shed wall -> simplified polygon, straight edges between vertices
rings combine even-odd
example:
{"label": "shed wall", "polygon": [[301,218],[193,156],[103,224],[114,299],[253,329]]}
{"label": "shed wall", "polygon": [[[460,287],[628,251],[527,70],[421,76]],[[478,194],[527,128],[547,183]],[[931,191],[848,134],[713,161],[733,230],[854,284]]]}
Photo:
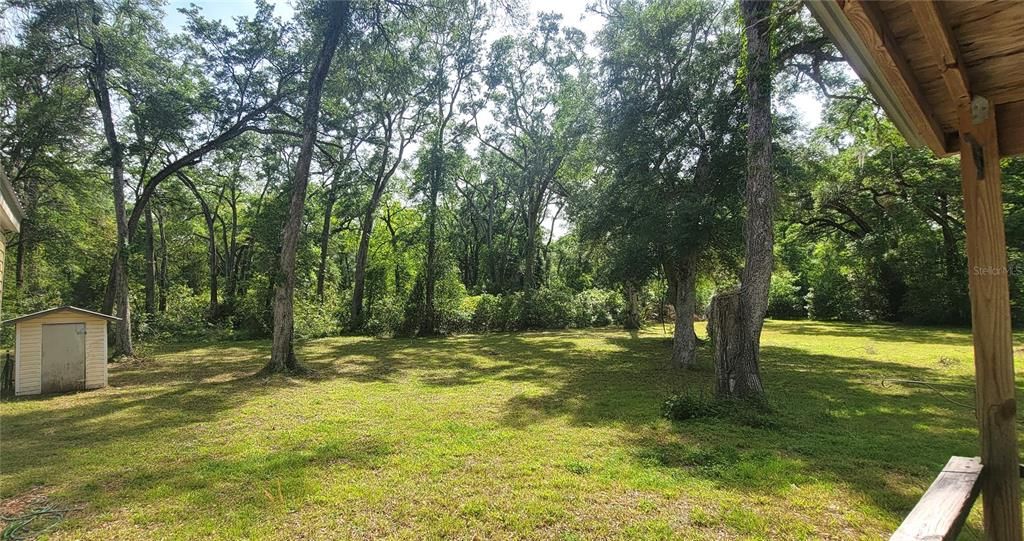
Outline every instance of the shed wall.
{"label": "shed wall", "polygon": [[16,395],[38,394],[41,390],[42,325],[47,324],[74,323],[86,323],[86,389],[103,387],[107,385],[107,363],[106,320],[70,312],[59,312],[18,323],[16,333],[16,360],[15,391]]}

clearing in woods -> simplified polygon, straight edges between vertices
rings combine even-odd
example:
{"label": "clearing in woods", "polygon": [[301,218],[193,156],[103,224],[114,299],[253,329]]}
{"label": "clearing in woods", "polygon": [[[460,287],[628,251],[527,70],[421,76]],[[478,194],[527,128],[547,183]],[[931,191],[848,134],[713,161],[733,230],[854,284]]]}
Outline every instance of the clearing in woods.
{"label": "clearing in woods", "polygon": [[[145,363],[112,366],[110,389],[2,403],[1,494],[6,509],[46,504],[69,510],[52,534],[53,539],[249,538],[728,539],[880,538],[892,532],[951,455],[977,455],[970,339],[967,331],[892,326],[768,321],[763,342],[763,372],[775,414],[767,427],[714,418],[673,423],[661,418],[661,405],[673,391],[711,389],[713,374],[708,351],[702,351],[698,370],[683,372],[667,365],[671,339],[656,326],[634,337],[617,329],[462,336],[448,339],[386,340],[355,336],[308,341],[299,352],[317,372],[312,379],[254,377],[269,355],[266,341],[157,346]],[[925,380],[941,386],[941,393],[881,383],[886,378]],[[979,531],[978,504],[965,534]]]}

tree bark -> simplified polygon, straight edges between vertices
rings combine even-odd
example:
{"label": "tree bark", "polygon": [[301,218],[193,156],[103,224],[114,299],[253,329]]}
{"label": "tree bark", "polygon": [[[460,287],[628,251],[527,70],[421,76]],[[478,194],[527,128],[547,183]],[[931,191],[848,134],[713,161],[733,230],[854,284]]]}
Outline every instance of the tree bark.
{"label": "tree bark", "polygon": [[319,244],[320,252],[317,272],[316,293],[317,297],[320,301],[324,301],[324,294],[329,245],[331,230],[331,225],[333,208],[337,199],[335,189],[329,188],[326,193],[325,198],[325,206],[324,215]]}
{"label": "tree bark", "polygon": [[736,350],[739,345],[737,339],[740,335],[739,324],[739,295],[738,291],[716,294],[709,303],[708,318],[708,333],[714,349],[716,373],[716,384],[715,391],[717,396],[728,397],[733,395],[736,381],[732,364],[739,354]]}
{"label": "tree bark", "polygon": [[151,209],[148,205],[144,217],[145,239],[144,253],[145,259],[145,294],[144,309],[147,316],[152,316],[156,314],[156,294],[157,264],[155,252],[155,236],[153,220],[153,214]]}
{"label": "tree bark", "polygon": [[680,260],[672,268],[674,279],[674,294],[673,303],[675,311],[675,318],[672,357],[672,363],[683,368],[690,368],[694,366],[696,358],[697,341],[693,323],[693,318],[695,314],[696,280],[696,258],[691,256]]}
{"label": "tree bark", "polygon": [[208,319],[212,322],[217,320],[219,312],[218,254],[216,240],[215,218],[211,209],[205,199],[188,176],[180,171],[177,175],[196,198],[200,206],[207,232],[208,248],[209,300],[208,309]]}
{"label": "tree bark", "polygon": [[327,20],[324,38],[309,85],[303,111],[303,135],[291,190],[291,197],[288,215],[283,232],[280,265],[275,282],[273,334],[271,357],[264,370],[269,373],[302,371],[301,366],[294,352],[294,293],[296,277],[296,258],[302,225],[305,200],[318,125],[322,90],[341,36],[347,31],[350,8],[349,0],[326,2]]}
{"label": "tree bark", "polygon": [[527,217],[526,230],[526,241],[524,258],[523,289],[528,292],[535,288],[535,270],[537,254],[537,216],[540,213],[531,211]]}
{"label": "tree bark", "polygon": [[432,335],[437,333],[436,322],[435,296],[437,273],[437,201],[443,168],[442,158],[439,151],[435,148],[434,165],[431,173],[433,177],[430,182],[428,198],[429,204],[427,219],[428,232],[426,249],[425,288],[425,299],[419,331],[421,335]]}
{"label": "tree bark", "polygon": [[626,300],[627,312],[624,322],[624,329],[633,331],[641,329],[641,320],[639,302],[639,293],[637,285],[629,280],[624,287]]}
{"label": "tree bark", "polygon": [[157,229],[159,237],[160,262],[159,273],[158,311],[162,313],[166,311],[168,280],[167,276],[168,270],[168,257],[165,233],[164,228],[164,222],[162,214],[158,209],[156,213],[157,223]]}
{"label": "tree bark", "polygon": [[114,323],[113,340],[113,352],[115,356],[119,355],[129,357],[134,356],[131,332],[131,315],[127,274],[127,264],[129,244],[129,229],[124,197],[125,179],[123,148],[117,139],[107,78],[107,58],[104,45],[100,38],[99,27],[101,16],[97,7],[93,6],[92,22],[93,48],[93,57],[89,75],[89,83],[101,114],[104,136],[109,150],[114,208],[117,232],[117,244],[112,262],[108,293],[109,299],[105,301],[107,311],[113,311],[116,307],[116,316],[120,319]]}
{"label": "tree bark", "polygon": [[375,191],[365,211],[360,230],[360,241],[357,249],[355,265],[353,276],[353,293],[350,314],[350,329],[355,330],[361,329],[365,322],[364,306],[366,269],[368,262],[369,245],[374,227],[376,210],[379,204],[380,195]]}
{"label": "tree bark", "polygon": [[[763,399],[764,390],[759,371],[760,337],[767,308],[770,283],[773,266],[773,214],[774,192],[772,171],[771,104],[770,22],[771,0],[741,0],[740,5],[746,31],[747,50],[746,83],[748,98],[747,175],[745,200],[747,213],[745,227],[745,260],[738,297],[737,325],[724,327],[735,329],[737,342],[734,349],[729,345],[727,364],[723,367],[730,382],[727,396],[749,399]],[[721,359],[725,356],[716,353],[716,357]]]}

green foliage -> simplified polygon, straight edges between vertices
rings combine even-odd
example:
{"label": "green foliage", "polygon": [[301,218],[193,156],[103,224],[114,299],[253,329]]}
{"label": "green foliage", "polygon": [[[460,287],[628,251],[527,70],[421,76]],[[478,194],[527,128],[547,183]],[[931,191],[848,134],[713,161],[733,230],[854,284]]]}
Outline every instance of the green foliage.
{"label": "green foliage", "polygon": [[804,300],[800,294],[801,287],[797,282],[797,276],[785,268],[777,268],[772,276],[769,291],[767,315],[772,318],[779,319],[795,319],[807,316]]}
{"label": "green foliage", "polygon": [[167,310],[154,315],[148,315],[141,311],[137,311],[132,314],[135,319],[134,326],[141,338],[162,341],[184,339],[193,339],[205,337],[211,330],[208,320],[208,298],[201,294],[197,294],[186,286],[179,284],[172,287],[168,293]]}
{"label": "green foliage", "polygon": [[340,334],[342,320],[340,316],[343,304],[338,295],[328,295],[322,300],[318,299],[311,295],[296,295],[295,302],[295,313],[294,330],[296,338],[303,339],[316,338]]}
{"label": "green foliage", "polygon": [[553,329],[568,328],[574,314],[573,306],[574,300],[572,293],[566,290],[545,288],[542,288],[528,292],[524,298],[524,307],[522,317],[522,327],[528,329]]}
{"label": "green foliage", "polygon": [[[775,429],[779,427],[772,410],[766,403],[717,398],[703,391],[695,392],[675,393],[664,402],[662,412],[665,417],[674,421],[684,421],[696,419],[711,419],[732,422],[739,425],[761,429]],[[700,457],[695,461],[699,464],[715,463],[717,454],[709,457]]]}
{"label": "green foliage", "polygon": [[404,304],[401,299],[391,296],[387,296],[374,303],[365,327],[365,332],[373,336],[387,337],[393,335],[403,322],[404,314]]}
{"label": "green foliage", "polygon": [[576,294],[573,300],[573,312],[570,326],[578,328],[601,327],[621,322],[625,311],[625,301],[622,294],[618,292],[591,288]]}

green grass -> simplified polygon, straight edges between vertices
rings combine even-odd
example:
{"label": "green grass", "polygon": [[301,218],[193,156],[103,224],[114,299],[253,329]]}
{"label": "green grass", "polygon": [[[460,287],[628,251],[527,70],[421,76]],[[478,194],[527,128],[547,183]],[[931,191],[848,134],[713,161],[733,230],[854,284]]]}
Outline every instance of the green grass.
{"label": "green grass", "polygon": [[[659,417],[663,401],[673,392],[711,386],[710,352],[703,350],[699,370],[681,371],[667,365],[670,342],[658,326],[636,337],[611,329],[409,340],[344,337],[307,342],[299,353],[317,372],[309,379],[256,377],[269,351],[265,342],[162,346],[143,363],[112,366],[109,389],[2,403],[0,421],[0,497],[44,494],[54,505],[75,509],[51,536],[56,539],[242,538],[723,539],[874,539],[888,537],[950,455],[977,455],[973,412],[926,390],[880,385],[883,378],[917,379],[964,386],[973,384],[970,341],[967,331],[802,322],[768,322],[763,342],[763,373],[777,417],[776,427],[754,428],[726,420],[702,419],[673,424]],[[946,397],[969,404],[973,396],[965,386],[944,387]],[[978,512],[973,513],[967,532],[977,534]]]}

